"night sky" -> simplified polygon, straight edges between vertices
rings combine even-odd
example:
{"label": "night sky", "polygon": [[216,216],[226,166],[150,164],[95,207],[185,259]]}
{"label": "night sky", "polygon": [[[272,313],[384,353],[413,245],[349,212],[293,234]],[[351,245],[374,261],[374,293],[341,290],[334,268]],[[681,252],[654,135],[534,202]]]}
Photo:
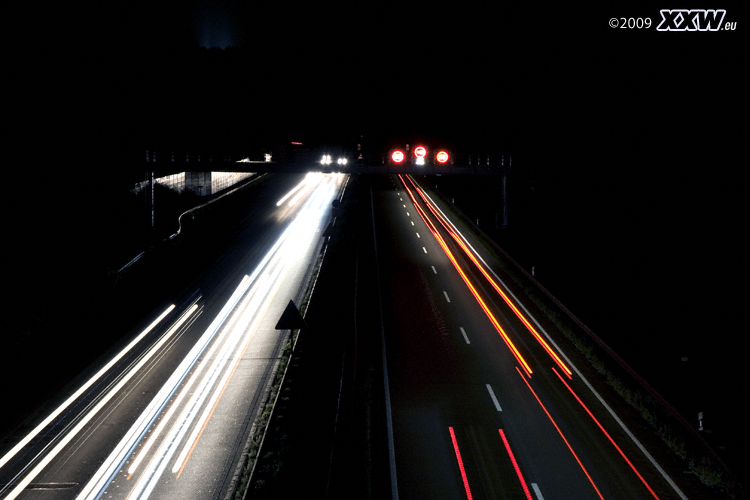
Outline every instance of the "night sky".
{"label": "night sky", "polygon": [[[487,151],[514,154],[513,191],[525,213],[516,213],[510,223],[525,224],[539,261],[558,268],[547,273],[551,288],[570,299],[599,332],[612,328],[622,344],[623,330],[640,332],[633,341],[662,336],[662,344],[688,337],[693,350],[706,349],[723,362],[705,376],[718,392],[744,378],[740,349],[747,331],[744,284],[747,278],[740,240],[746,231],[745,158],[738,149],[747,143],[747,79],[740,76],[747,65],[746,18],[728,4],[664,4],[646,8],[632,3],[605,3],[593,8],[567,4],[519,6],[434,2],[335,5],[202,0],[182,2],[59,5],[18,16],[6,64],[13,88],[6,101],[22,105],[4,119],[12,124],[10,161],[24,166],[6,174],[6,201],[15,215],[5,233],[32,237],[50,201],[82,206],[142,172],[128,159],[147,149],[232,148],[295,140],[314,144],[363,142],[374,149],[391,138],[423,137],[462,152]],[[737,31],[694,33],[656,32],[660,8],[727,8],[726,21],[737,21]],[[586,312],[587,299],[606,295],[623,304],[601,316]],[[612,29],[608,20],[623,17],[650,17],[651,29]],[[41,179],[33,174],[51,165],[55,172]],[[15,243],[18,256],[25,254],[23,244]]]}
{"label": "night sky", "polygon": [[[389,7],[378,4],[342,7],[276,2],[271,6],[235,0],[203,2],[122,3],[120,7],[57,7],[20,20],[31,32],[17,44],[19,91],[27,107],[25,126],[55,136],[62,146],[99,147],[175,147],[200,141],[224,145],[248,140],[287,137],[342,141],[362,134],[381,137],[422,133],[468,146],[500,143],[505,150],[556,158],[566,153],[588,156],[586,168],[599,171],[598,158],[629,164],[631,156],[659,150],[691,158],[697,145],[701,155],[719,153],[735,143],[740,109],[740,32],[681,34],[609,28],[608,19],[619,16],[650,17],[655,26],[659,20],[658,9],[619,6],[571,9],[563,6],[536,8],[410,3]],[[71,117],[82,117],[71,131]]]}

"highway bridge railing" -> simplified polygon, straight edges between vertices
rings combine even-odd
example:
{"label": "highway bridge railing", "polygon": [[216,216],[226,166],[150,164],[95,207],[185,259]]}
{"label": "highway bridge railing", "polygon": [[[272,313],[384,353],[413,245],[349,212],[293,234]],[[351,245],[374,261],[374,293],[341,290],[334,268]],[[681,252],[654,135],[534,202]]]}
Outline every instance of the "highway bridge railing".
{"label": "highway bridge railing", "polygon": [[457,155],[445,164],[430,162],[419,164],[408,161],[398,164],[387,161],[384,155],[368,155],[361,158],[347,158],[347,163],[339,163],[334,159],[331,163],[322,164],[319,158],[301,158],[288,161],[278,161],[252,160],[241,155],[205,155],[184,153],[178,154],[152,152],[148,154],[147,159],[141,162],[143,171],[154,172],[157,177],[188,171],[285,173],[323,172],[357,174],[388,174],[403,173],[425,175],[506,175],[510,169],[510,158],[503,155],[494,156],[478,154]]}

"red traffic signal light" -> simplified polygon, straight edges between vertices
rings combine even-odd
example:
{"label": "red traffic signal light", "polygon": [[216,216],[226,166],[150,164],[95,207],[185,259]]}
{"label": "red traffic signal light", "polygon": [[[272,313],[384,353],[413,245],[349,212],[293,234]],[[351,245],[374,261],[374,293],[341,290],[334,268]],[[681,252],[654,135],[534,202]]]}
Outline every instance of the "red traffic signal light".
{"label": "red traffic signal light", "polygon": [[396,150],[392,152],[391,156],[391,160],[395,163],[401,163],[405,160],[405,155],[403,151],[399,150]]}
{"label": "red traffic signal light", "polygon": [[443,164],[447,163],[450,157],[449,153],[444,150],[441,150],[436,153],[435,158],[435,159],[438,163]]}

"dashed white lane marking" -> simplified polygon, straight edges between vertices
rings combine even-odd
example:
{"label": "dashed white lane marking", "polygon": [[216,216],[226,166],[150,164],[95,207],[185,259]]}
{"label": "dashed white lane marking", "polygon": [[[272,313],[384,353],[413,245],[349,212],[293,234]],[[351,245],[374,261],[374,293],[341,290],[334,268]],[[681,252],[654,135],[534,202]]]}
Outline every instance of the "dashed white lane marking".
{"label": "dashed white lane marking", "polygon": [[451,302],[449,297],[446,291],[443,291],[443,293],[445,297],[447,302],[449,303]]}
{"label": "dashed white lane marking", "polygon": [[436,276],[438,274],[436,268],[433,266],[431,266],[433,272]]}
{"label": "dashed white lane marking", "polygon": [[410,221],[412,225],[413,226],[414,226],[414,222],[412,221]]}
{"label": "dashed white lane marking", "polygon": [[459,327],[462,334],[465,340],[466,344],[470,344],[469,338],[468,337],[463,327]]}
{"label": "dashed white lane marking", "polygon": [[425,247],[423,245],[422,249],[423,248],[424,253],[427,253],[427,251]]}
{"label": "dashed white lane marking", "polygon": [[532,488],[534,491],[537,498],[537,500],[544,500],[544,499],[538,486],[537,483],[531,483]]}
{"label": "dashed white lane marking", "polygon": [[418,232],[416,234],[417,238],[421,238]]}
{"label": "dashed white lane marking", "polygon": [[502,411],[498,401],[490,384],[486,384],[486,387],[493,402],[497,410],[498,411]]}
{"label": "dashed white lane marking", "polygon": [[[640,442],[632,433],[617,415],[570,360],[562,351],[536,319],[497,275],[487,264],[482,257],[463,236],[457,229],[453,223],[448,221],[452,228],[457,231],[461,238],[484,265],[493,275],[498,282],[506,289],[513,299],[524,311],[532,320],[547,339],[562,356],[586,385],[591,392],[602,404],[619,425],[673,489],[682,500],[688,500],[686,496]],[[431,203],[435,205],[434,201],[428,196]],[[437,207],[444,218],[445,214]]]}

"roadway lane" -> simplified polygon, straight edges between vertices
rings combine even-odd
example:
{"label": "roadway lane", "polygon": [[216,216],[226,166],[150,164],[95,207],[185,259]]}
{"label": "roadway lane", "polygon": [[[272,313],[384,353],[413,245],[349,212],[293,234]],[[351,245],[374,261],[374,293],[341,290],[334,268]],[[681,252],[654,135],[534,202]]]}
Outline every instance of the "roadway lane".
{"label": "roadway lane", "polygon": [[388,182],[374,183],[373,204],[382,289],[398,488],[400,498],[534,498],[607,499],[681,498],[675,490],[589,390],[573,366],[517,304],[518,316],[499,294],[471,257],[473,252],[443,216],[407,177],[393,177]]}
{"label": "roadway lane", "polygon": [[338,196],[346,179],[343,175],[274,177],[254,193],[257,197],[238,227],[221,235],[221,243],[229,245],[201,267],[205,270],[189,284],[173,305],[143,323],[153,325],[134,334],[132,346],[119,345],[111,354],[124,353],[107,367],[108,356],[73,383],[71,392],[83,385],[81,394],[72,393],[69,404],[47,422],[42,419],[67,400],[68,394],[61,395],[13,438],[4,442],[0,467],[1,498],[224,498],[257,407],[289,333],[273,329],[289,299],[298,301],[322,244],[321,236],[330,215],[331,200]]}

